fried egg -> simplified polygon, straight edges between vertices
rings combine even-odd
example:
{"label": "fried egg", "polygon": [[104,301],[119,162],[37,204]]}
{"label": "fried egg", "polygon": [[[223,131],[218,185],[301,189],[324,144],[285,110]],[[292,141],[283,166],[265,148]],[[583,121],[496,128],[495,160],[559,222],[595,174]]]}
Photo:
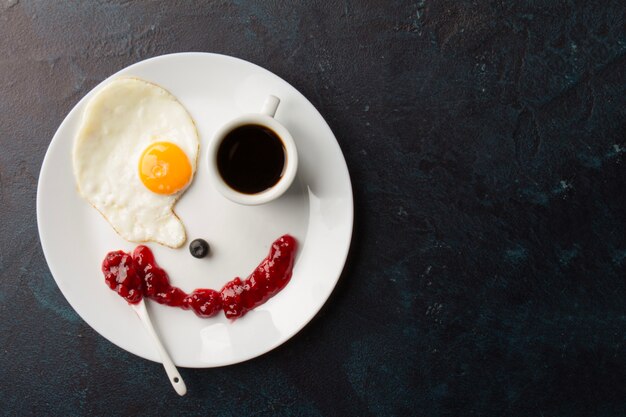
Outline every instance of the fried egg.
{"label": "fried egg", "polygon": [[79,192],[90,204],[98,210],[123,239],[135,242],[155,242],[174,248],[180,247],[186,240],[185,228],[173,210],[175,203],[191,183],[196,170],[199,141],[196,127],[189,113],[176,98],[160,86],[135,78],[119,78],[109,83],[95,94],[87,104],[74,144],[73,153],[73,169]]}

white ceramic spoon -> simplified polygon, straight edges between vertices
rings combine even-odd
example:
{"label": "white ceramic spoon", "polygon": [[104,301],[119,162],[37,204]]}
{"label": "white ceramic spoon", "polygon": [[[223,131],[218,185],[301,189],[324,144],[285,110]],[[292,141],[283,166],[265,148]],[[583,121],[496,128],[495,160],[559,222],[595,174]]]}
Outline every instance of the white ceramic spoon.
{"label": "white ceramic spoon", "polygon": [[161,358],[163,365],[171,383],[176,392],[181,396],[185,395],[187,391],[186,386],[181,376],[166,350],[165,349],[156,333],[152,324],[147,310],[145,305],[145,301],[142,299],[138,304],[130,304],[138,315],[151,337],[152,337]]}

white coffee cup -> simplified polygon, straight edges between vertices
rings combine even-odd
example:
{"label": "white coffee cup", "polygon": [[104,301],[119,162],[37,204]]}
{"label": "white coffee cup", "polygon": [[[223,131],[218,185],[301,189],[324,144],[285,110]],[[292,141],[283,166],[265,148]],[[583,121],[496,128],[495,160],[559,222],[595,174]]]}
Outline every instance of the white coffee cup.
{"label": "white coffee cup", "polygon": [[[270,95],[266,100],[260,112],[242,115],[228,122],[217,131],[210,142],[208,148],[208,166],[212,183],[222,195],[234,202],[246,205],[257,205],[269,202],[281,196],[290,186],[295,178],[298,162],[297,150],[292,137],[287,129],[273,118],[281,101],[277,96]],[[260,126],[271,131],[282,142],[284,155],[284,162],[281,176],[275,184],[265,190],[252,194],[241,192],[229,185],[222,175],[218,166],[218,153],[225,138],[233,131],[244,126]]]}

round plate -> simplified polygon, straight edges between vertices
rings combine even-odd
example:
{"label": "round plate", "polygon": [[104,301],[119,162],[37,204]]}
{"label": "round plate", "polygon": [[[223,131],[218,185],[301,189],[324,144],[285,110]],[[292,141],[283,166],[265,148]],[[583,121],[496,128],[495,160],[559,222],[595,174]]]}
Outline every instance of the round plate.
{"label": "round plate", "polygon": [[[93,89],[70,112],[57,131],[46,154],[40,174],[37,197],[37,219],[42,247],[51,272],[63,294],[74,309],[93,329],[118,346],[141,357],[160,362],[156,349],[130,306],[106,286],[100,267],[106,252],[119,249],[129,251],[137,245],[121,238],[101,215],[77,194],[71,160],[73,142],[86,104],[96,91],[116,76],[132,76],[156,83],[171,92],[188,110],[196,123],[200,138],[200,152],[194,181],[177,203],[175,211],[185,225],[188,239],[205,238],[211,245],[211,255],[203,259],[193,259],[186,246],[175,250],[150,242],[157,261],[168,273],[173,284],[188,292],[196,288],[218,289],[236,276],[247,277],[267,254],[272,241],[288,232],[298,240],[299,247],[292,279],[284,289],[268,301],[235,321],[227,320],[223,314],[207,319],[198,318],[193,312],[164,306],[148,300],[147,305],[156,329],[175,364],[186,367],[215,367],[241,362],[268,352],[293,336],[311,320],[329,297],[343,269],[351,240],[353,221],[352,189],[346,164],[339,146],[328,125],[310,102],[292,86],[271,72],[240,59],[208,53],[182,53],[156,57],[125,68]],[[282,98],[275,118],[289,129],[296,143],[299,159],[298,174],[291,188],[279,199],[261,206],[242,206],[227,200],[210,185],[206,157],[207,144],[216,130],[228,120],[245,113],[258,112],[269,94]],[[136,170],[137,161],[128,161],[128,169]]]}

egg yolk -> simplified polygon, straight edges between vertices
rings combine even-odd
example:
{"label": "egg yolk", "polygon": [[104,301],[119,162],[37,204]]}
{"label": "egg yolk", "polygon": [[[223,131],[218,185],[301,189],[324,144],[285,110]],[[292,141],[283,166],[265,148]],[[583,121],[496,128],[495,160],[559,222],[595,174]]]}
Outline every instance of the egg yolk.
{"label": "egg yolk", "polygon": [[186,154],[175,144],[168,142],[156,142],[147,147],[142,154],[139,163],[139,176],[144,185],[154,193],[166,195],[174,194],[182,189],[190,182],[192,175],[192,167]]}

